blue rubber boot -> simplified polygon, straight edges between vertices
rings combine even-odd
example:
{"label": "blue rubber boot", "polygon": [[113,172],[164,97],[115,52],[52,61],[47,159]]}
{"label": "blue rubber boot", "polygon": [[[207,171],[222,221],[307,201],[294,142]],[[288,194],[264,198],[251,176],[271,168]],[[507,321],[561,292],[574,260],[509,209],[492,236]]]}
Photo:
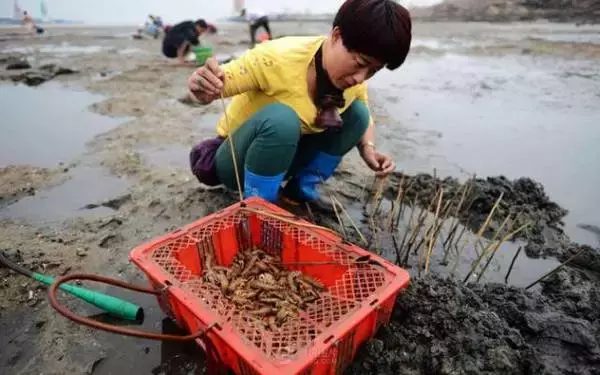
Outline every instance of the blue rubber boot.
{"label": "blue rubber boot", "polygon": [[260,197],[272,203],[277,202],[280,187],[285,175],[285,172],[274,176],[262,176],[251,172],[247,169],[244,170],[244,194],[245,198],[256,196]]}
{"label": "blue rubber boot", "polygon": [[319,199],[319,194],[317,186],[331,177],[333,173],[342,160],[342,156],[335,156],[320,151],[315,158],[305,167],[300,170],[288,183],[285,188],[284,195],[285,197],[297,202],[315,201]]}

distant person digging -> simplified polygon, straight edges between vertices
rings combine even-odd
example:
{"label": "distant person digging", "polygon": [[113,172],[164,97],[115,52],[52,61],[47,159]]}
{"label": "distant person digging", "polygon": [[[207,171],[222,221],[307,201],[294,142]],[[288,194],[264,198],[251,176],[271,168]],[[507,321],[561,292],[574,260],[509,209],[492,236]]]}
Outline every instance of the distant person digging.
{"label": "distant person digging", "polygon": [[191,48],[191,46],[196,46],[201,45],[198,38],[205,32],[211,32],[206,21],[202,19],[199,19],[195,21],[184,21],[169,28],[163,40],[162,49],[162,53],[169,58],[177,58],[181,65],[187,65],[185,59]]}
{"label": "distant person digging", "polygon": [[44,33],[44,29],[36,25],[34,19],[29,15],[27,11],[23,11],[23,15],[22,24],[25,28],[27,32],[33,35],[37,33],[38,34]]}
{"label": "distant person digging", "polygon": [[269,40],[271,40],[272,36],[269,24],[269,20],[267,15],[261,11],[256,10],[251,12],[244,8],[241,12],[241,16],[246,18],[245,19],[249,22],[250,28],[251,45],[253,48],[256,43],[256,33],[259,28],[262,27],[264,28],[268,35]]}

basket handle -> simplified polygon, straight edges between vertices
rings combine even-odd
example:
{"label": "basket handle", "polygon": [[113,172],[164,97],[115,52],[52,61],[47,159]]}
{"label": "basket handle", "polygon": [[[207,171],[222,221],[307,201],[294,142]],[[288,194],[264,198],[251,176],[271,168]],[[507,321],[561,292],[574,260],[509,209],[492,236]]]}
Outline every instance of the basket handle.
{"label": "basket handle", "polygon": [[49,288],[48,295],[51,305],[57,312],[71,320],[83,325],[113,333],[123,335],[163,341],[186,341],[198,339],[203,336],[217,324],[216,322],[209,325],[205,328],[193,334],[182,336],[162,334],[132,329],[104,323],[91,319],[82,317],[77,315],[58,303],[56,296],[56,292],[60,285],[66,282],[74,280],[87,280],[94,281],[127,289],[147,294],[160,295],[160,292],[153,289],[145,288],[126,283],[120,280],[97,275],[76,273],[56,278]]}

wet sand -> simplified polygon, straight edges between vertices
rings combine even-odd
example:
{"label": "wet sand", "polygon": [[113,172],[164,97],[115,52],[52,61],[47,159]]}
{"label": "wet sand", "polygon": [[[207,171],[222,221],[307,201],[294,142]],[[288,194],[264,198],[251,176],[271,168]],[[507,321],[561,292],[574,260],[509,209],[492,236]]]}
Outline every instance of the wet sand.
{"label": "wet sand", "polygon": [[[526,302],[517,309],[524,314],[548,314],[560,317],[545,332],[568,327],[574,318],[587,333],[582,344],[564,334],[554,338],[561,345],[582,345],[587,349],[581,366],[576,368],[570,351],[557,360],[558,373],[593,373],[600,341],[597,302],[597,251],[590,248],[578,262],[526,294],[522,289],[580,249],[571,240],[599,247],[593,228],[600,225],[596,209],[600,201],[597,184],[599,128],[591,123],[599,117],[600,43],[596,29],[553,25],[417,24],[413,54],[399,72],[381,72],[371,84],[370,95],[378,125],[378,145],[394,155],[402,171],[411,175],[436,171],[438,177],[455,176],[458,185],[474,173],[481,177],[507,175],[503,188],[516,193],[506,210],[530,208],[536,223],[553,224],[549,235],[523,238],[504,244],[479,285],[457,285],[445,279],[419,279],[405,296],[400,296],[391,327],[416,344],[396,345],[386,330],[368,345],[350,371],[394,372],[412,374],[439,373],[508,373],[518,371],[537,374],[535,364],[520,365],[530,352],[547,357],[557,346],[537,344],[545,329],[507,320],[511,312],[497,308],[512,297],[508,295],[491,304],[490,297],[513,293]],[[143,284],[145,280],[127,260],[131,248],[231,204],[236,196],[220,190],[200,186],[188,169],[188,150],[197,142],[212,135],[221,110],[219,102],[200,108],[181,103],[190,69],[173,66],[159,55],[159,41],[131,39],[134,28],[50,28],[44,37],[28,39],[14,36],[14,29],[0,29],[0,58],[24,58],[33,67],[27,71],[1,69],[0,95],[3,123],[4,136],[0,143],[0,248],[29,268],[54,275],[78,271],[97,273]],[[109,374],[123,371],[123,362],[138,373],[176,374],[203,371],[202,353],[196,348],[116,336],[79,327],[55,313],[46,302],[45,289],[0,267],[0,367],[15,373],[82,373]],[[324,191],[335,192],[358,223],[363,219],[364,186],[369,186],[373,177],[353,151]],[[487,342],[483,354],[440,365],[440,358],[453,355],[449,350],[466,328],[471,331],[462,347],[468,351],[480,335],[504,337],[506,331],[518,331],[509,348],[497,341]],[[247,47],[245,29],[238,25],[223,26],[224,35],[208,38],[222,57],[239,54]],[[141,328],[160,331],[174,328],[152,299],[111,291],[144,305],[147,316]],[[471,240],[500,185],[482,180],[486,203],[463,214]],[[437,340],[414,340],[417,330],[428,338],[435,319],[456,321],[456,314],[468,314],[480,312],[482,320],[462,321]],[[15,85],[10,81],[21,82],[49,63],[77,72],[56,76],[36,86]],[[276,24],[276,35],[322,33],[327,25],[307,24]],[[509,283],[516,289],[500,289],[487,282],[501,282],[518,247],[527,247],[515,266]],[[512,366],[476,367],[495,352],[505,353]],[[519,177],[530,177],[544,186],[543,195],[511,183]],[[393,260],[396,253],[384,233],[372,248]],[[460,282],[476,256],[470,247],[457,266]],[[458,293],[474,293],[483,301],[459,300],[464,312],[447,303]],[[489,314],[497,314],[502,323],[483,334],[479,324]],[[316,221],[338,230],[337,220],[328,212],[316,211]],[[431,273],[447,277],[452,266],[439,264],[443,254],[439,250]],[[400,176],[392,176],[386,197],[393,199]],[[436,190],[425,182],[418,190],[423,198]],[[418,354],[419,361],[399,359],[398,353]],[[88,306],[76,305],[80,314],[95,315]],[[431,345],[442,348],[437,354],[427,354]],[[451,311],[436,317],[428,309]],[[416,278],[415,258],[407,265]],[[375,360],[385,352],[390,363]],[[360,229],[369,235],[369,225],[363,222]],[[386,199],[382,221],[391,205]],[[545,306],[536,310],[534,300]],[[406,210],[400,229],[408,219]]]}

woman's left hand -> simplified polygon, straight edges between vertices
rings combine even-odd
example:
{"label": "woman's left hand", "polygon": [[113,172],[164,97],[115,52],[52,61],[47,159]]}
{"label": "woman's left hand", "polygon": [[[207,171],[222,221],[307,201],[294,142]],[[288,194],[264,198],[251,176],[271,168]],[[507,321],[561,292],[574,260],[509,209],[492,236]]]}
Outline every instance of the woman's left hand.
{"label": "woman's left hand", "polygon": [[395,170],[395,163],[390,156],[384,154],[377,151],[373,148],[368,146],[360,149],[360,154],[363,159],[368,166],[374,171],[378,177],[384,177],[386,176]]}

